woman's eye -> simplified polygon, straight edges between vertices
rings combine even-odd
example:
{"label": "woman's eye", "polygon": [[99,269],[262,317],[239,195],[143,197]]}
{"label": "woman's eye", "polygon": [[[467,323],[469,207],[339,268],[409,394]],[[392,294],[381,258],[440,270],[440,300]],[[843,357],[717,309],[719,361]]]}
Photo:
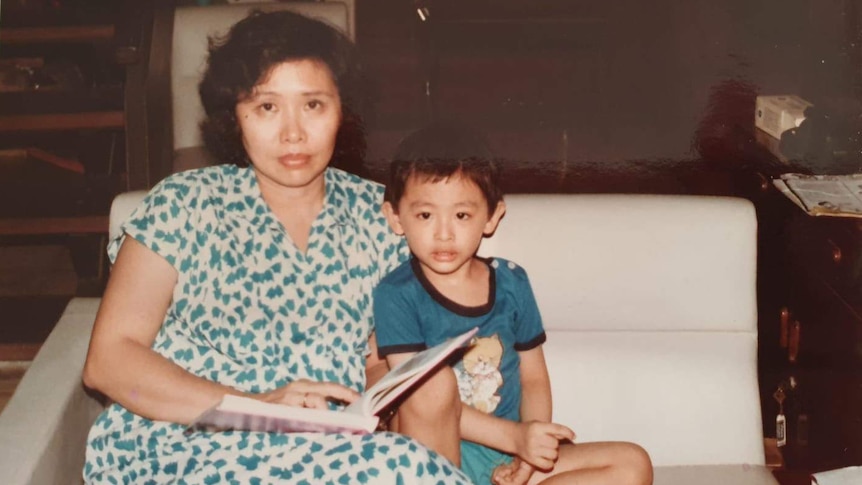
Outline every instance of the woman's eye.
{"label": "woman's eye", "polygon": [[275,105],[272,103],[263,103],[260,105],[260,109],[267,112],[272,111],[275,109]]}
{"label": "woman's eye", "polygon": [[324,105],[321,101],[317,100],[310,100],[307,105],[310,109],[315,110],[320,108]]}

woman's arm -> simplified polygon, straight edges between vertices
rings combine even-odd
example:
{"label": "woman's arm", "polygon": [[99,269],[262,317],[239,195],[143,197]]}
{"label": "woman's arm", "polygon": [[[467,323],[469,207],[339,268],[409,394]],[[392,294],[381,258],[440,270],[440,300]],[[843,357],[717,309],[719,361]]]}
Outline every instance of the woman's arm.
{"label": "woman's arm", "polygon": [[128,235],[122,245],[112,270],[95,323],[83,375],[84,384],[101,392],[131,411],[147,418],[188,424],[202,412],[216,403],[226,394],[243,395],[268,402],[325,409],[330,398],[352,403],[359,393],[338,384],[297,380],[283,387],[262,394],[247,394],[226,386],[195,376],[152,350],[151,347],[167,312],[178,277],[176,270],[164,259]]}
{"label": "woman's arm", "polygon": [[167,311],[178,276],[176,271],[167,261],[133,238],[127,236],[120,249],[111,273],[95,322],[83,375],[84,382],[88,387],[98,390],[131,411],[147,418],[188,424],[203,411],[214,404],[226,393],[239,393],[231,389],[195,376],[153,351],[151,347]]}

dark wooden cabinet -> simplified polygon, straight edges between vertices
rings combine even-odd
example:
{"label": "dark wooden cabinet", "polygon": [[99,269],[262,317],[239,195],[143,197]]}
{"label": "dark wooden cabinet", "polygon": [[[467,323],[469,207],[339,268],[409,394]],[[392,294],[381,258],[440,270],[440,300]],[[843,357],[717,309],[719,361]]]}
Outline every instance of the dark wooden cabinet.
{"label": "dark wooden cabinet", "polygon": [[[780,312],[784,310],[786,317],[770,318],[769,314],[762,319],[766,325],[778,324],[778,332],[765,332],[772,337],[760,341],[764,347],[761,380],[765,392],[793,378],[799,386],[794,391],[795,406],[792,416],[788,415],[788,444],[785,455],[789,467],[823,469],[862,463],[862,303],[862,295],[859,276],[860,252],[859,223],[856,219],[812,217],[791,206],[792,215],[787,218],[781,236],[785,243],[782,266],[773,278],[783,278]],[[771,399],[765,398],[766,419],[775,415],[776,405]]]}
{"label": "dark wooden cabinet", "polygon": [[750,149],[740,154],[763,184],[751,184],[739,194],[752,200],[757,208],[759,240],[758,251],[759,351],[760,384],[765,436],[776,436],[776,417],[780,408],[773,395],[780,386],[786,396],[783,405],[787,426],[787,444],[781,450],[787,472],[806,473],[862,463],[862,310],[862,219],[809,216],[773,187],[769,180],[785,172],[810,172],[804,165],[776,155],[774,146],[764,149],[764,138],[749,137]]}

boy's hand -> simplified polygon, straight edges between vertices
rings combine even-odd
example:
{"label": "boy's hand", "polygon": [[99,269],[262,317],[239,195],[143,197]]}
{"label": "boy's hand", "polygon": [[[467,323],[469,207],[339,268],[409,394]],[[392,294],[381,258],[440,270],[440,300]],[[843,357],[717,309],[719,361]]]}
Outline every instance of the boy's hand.
{"label": "boy's hand", "polygon": [[519,432],[515,440],[516,455],[534,467],[543,470],[548,470],[552,469],[558,457],[560,440],[571,440],[575,439],[575,433],[567,427],[559,424],[535,421],[519,423]]}
{"label": "boy's hand", "polygon": [[500,465],[493,470],[491,478],[492,484],[497,485],[525,485],[529,480],[536,468],[516,456],[511,463]]}

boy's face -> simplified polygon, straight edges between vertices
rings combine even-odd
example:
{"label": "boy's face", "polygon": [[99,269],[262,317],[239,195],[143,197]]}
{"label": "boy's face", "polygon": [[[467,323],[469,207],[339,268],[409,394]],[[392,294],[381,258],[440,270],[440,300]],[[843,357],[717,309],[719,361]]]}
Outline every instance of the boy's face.
{"label": "boy's face", "polygon": [[501,201],[490,215],[487,202],[478,186],[470,180],[456,174],[446,179],[434,182],[413,176],[408,179],[403,195],[396,209],[388,203],[384,203],[384,211],[394,232],[406,236],[409,247],[420,262],[424,271],[444,275],[467,269],[478,248],[483,236],[492,234],[505,211],[505,206]]}

